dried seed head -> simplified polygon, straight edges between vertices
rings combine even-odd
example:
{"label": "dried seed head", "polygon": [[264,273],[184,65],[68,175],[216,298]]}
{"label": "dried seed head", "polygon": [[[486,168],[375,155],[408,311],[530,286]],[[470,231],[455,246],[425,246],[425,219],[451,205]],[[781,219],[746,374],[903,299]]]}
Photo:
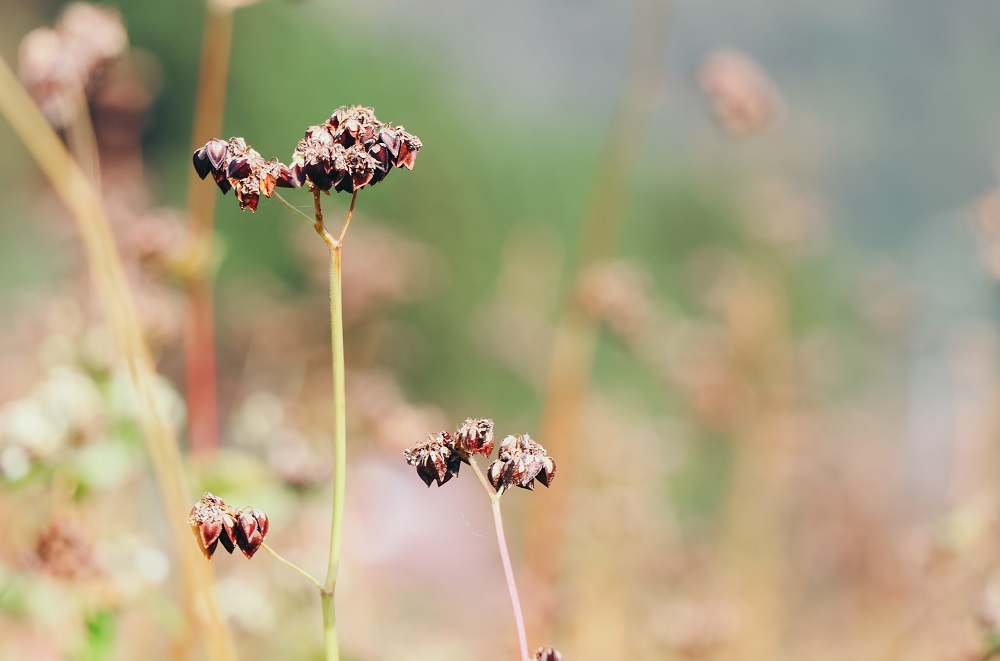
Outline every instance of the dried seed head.
{"label": "dried seed head", "polygon": [[493,420],[489,419],[466,419],[456,433],[455,439],[456,447],[461,454],[468,455],[480,454],[487,457],[493,452],[494,442]]}
{"label": "dried seed head", "polygon": [[240,514],[236,523],[236,543],[247,558],[252,558],[263,542],[268,530],[269,525],[267,517],[263,512],[255,508],[250,508],[249,511],[245,511]]}
{"label": "dried seed head", "polygon": [[418,139],[401,128],[379,122],[371,108],[356,106],[344,106],[336,110],[324,124],[309,127],[293,153],[291,171],[292,178],[301,186],[307,181],[320,190],[354,193],[365,186],[374,185],[383,179],[394,166],[412,169],[416,154],[422,146]]}
{"label": "dried seed head", "polygon": [[499,458],[489,466],[487,473],[488,479],[497,491],[502,487],[506,489],[516,486],[533,491],[535,479],[547,487],[550,486],[555,477],[556,467],[554,461],[546,455],[545,449],[527,435],[506,436],[500,444]]}
{"label": "dried seed head", "polygon": [[227,552],[232,553],[237,538],[236,521],[236,516],[223,500],[206,491],[205,496],[193,507],[189,516],[188,524],[195,536],[202,551],[208,559],[212,557],[220,541]]}
{"label": "dried seed head", "polygon": [[436,481],[439,487],[454,477],[458,475],[462,459],[450,434],[446,430],[434,435],[430,435],[427,441],[418,444],[404,451],[404,457],[409,465],[416,467],[418,475],[428,487]]}
{"label": "dried seed head", "polygon": [[230,189],[234,189],[241,209],[256,211],[261,193],[270,198],[277,186],[289,188],[297,186],[288,167],[274,159],[267,161],[241,137],[235,137],[227,141],[215,138],[193,153],[193,165],[199,176],[204,180],[210,173],[222,192],[226,194]]}
{"label": "dried seed head", "polygon": [[536,661],[562,661],[563,659],[562,655],[553,647],[539,647],[536,651],[533,658]]}

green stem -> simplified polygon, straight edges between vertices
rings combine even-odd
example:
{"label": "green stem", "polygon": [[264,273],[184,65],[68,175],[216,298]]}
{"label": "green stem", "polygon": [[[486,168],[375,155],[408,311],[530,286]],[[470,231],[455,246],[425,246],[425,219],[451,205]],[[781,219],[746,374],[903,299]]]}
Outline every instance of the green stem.
{"label": "green stem", "polygon": [[334,419],[334,486],[330,549],[326,581],[320,591],[323,614],[325,648],[327,661],[339,661],[339,650],[335,611],[334,596],[341,552],[345,494],[346,462],[346,412],[341,265],[341,242],[333,239],[324,226],[320,194],[317,188],[314,192],[315,219],[314,228],[327,244],[330,252],[330,308],[331,330],[331,360],[333,379]]}
{"label": "green stem", "polygon": [[317,579],[297,565],[286,559],[271,548],[266,544],[262,543],[261,547],[281,563],[300,574],[321,591],[325,590],[323,584]]}
{"label": "green stem", "polygon": [[325,653],[327,661],[335,661],[339,660],[339,648],[336,624],[336,619],[333,600],[334,594],[325,590],[321,592],[321,599],[323,616],[324,634],[324,643]]}
{"label": "green stem", "polygon": [[310,225],[314,225],[315,221],[302,211],[290,203],[279,193],[276,191],[272,194],[282,204],[288,209],[297,215],[305,219]]}
{"label": "green stem", "polygon": [[330,250],[331,257],[330,276],[331,334],[334,410],[334,459],[335,463],[333,516],[331,530],[331,542],[326,587],[330,591],[334,591],[340,560],[344,508],[346,453],[346,420],[345,381],[343,327],[341,286],[341,246],[335,243]]}

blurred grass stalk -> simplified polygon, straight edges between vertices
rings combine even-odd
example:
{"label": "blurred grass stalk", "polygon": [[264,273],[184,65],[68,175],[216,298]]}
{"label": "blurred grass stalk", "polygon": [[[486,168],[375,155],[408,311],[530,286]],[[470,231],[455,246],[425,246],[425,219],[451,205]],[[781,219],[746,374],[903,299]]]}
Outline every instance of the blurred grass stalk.
{"label": "blurred grass stalk", "polygon": [[[541,611],[533,618],[537,628],[531,639],[551,641],[556,625],[560,570],[565,558],[567,525],[577,473],[577,458],[583,413],[588,394],[599,329],[596,322],[587,317],[570,298],[558,320],[548,373],[540,435],[550,454],[559,458],[559,476],[565,488],[553,490],[545,501],[527,510],[522,557],[527,564],[532,582],[541,581],[547,588]],[[664,83],[663,61],[671,6],[670,0],[642,0],[637,12],[632,63],[619,106],[611,123],[600,156],[592,190],[597,191],[583,220],[578,260],[569,280],[571,297],[581,274],[590,267],[610,258],[615,252],[626,212],[633,180],[638,170],[639,158],[632,143],[620,139],[620,127],[628,127],[633,134],[644,135],[662,98]]]}
{"label": "blurred grass stalk", "polygon": [[[188,191],[188,243],[190,270],[185,289],[186,305],[184,329],[185,363],[185,395],[189,420],[189,439],[192,453],[196,455],[212,454],[218,449],[219,435],[218,400],[212,293],[213,263],[213,234],[216,198],[214,188],[204,186],[194,170],[189,168]],[[208,140],[221,135],[235,10],[230,3],[210,0],[207,4],[192,140],[192,152]]]}
{"label": "blurred grass stalk", "polygon": [[186,523],[190,501],[177,440],[158,409],[154,394],[155,372],[151,355],[143,337],[133,301],[100,197],[77,162],[73,159],[4,60],[0,57],[0,111],[27,148],[77,221],[94,282],[104,303],[115,339],[126,360],[139,405],[139,420],[150,456],[164,510],[167,525],[174,539],[184,579],[185,614],[192,631],[201,631],[211,659],[235,659],[235,652],[232,639],[220,616],[213,590],[213,576],[210,568],[189,538],[190,532]]}

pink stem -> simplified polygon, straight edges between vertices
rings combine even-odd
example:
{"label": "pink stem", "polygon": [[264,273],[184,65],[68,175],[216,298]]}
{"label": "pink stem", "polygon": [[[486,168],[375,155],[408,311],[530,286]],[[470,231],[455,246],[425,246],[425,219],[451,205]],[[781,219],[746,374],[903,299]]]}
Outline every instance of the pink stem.
{"label": "pink stem", "polygon": [[522,661],[530,661],[528,646],[523,617],[506,541],[499,504],[499,498],[493,497],[490,502],[493,513],[498,544],[513,608],[517,630]]}

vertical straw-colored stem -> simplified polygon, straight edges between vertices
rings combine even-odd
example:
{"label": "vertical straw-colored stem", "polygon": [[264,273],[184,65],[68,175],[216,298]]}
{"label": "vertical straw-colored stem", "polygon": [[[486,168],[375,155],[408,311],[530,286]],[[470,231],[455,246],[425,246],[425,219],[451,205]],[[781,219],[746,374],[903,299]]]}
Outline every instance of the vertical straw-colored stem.
{"label": "vertical straw-colored stem", "polygon": [[77,222],[95,285],[107,312],[109,324],[127,365],[139,401],[139,419],[164,510],[165,527],[170,530],[180,561],[186,601],[185,612],[193,629],[202,631],[211,659],[235,659],[233,643],[222,621],[214,595],[211,569],[193,543],[186,521],[190,503],[180,451],[174,433],[165,422],[155,398],[155,372],[150,352],[143,336],[118,252],[99,196],[84,173],[45,120],[4,60],[0,57],[0,112],[23,142]]}
{"label": "vertical straw-colored stem", "polygon": [[[197,454],[210,453],[217,449],[219,432],[212,285],[213,232],[216,195],[215,188],[204,184],[193,169],[189,167],[188,196],[188,242],[191,258],[191,272],[185,288],[186,314],[184,328],[186,400],[188,410],[191,450]],[[191,148],[197,149],[208,140],[219,136],[222,126],[232,36],[234,11],[231,6],[209,1],[206,15]]]}
{"label": "vertical straw-colored stem", "polygon": [[[540,436],[551,455],[560,457],[559,470],[562,487],[550,493],[544,504],[537,504],[526,512],[523,553],[531,580],[546,586],[553,600],[534,599],[538,614],[535,636],[539,639],[550,639],[556,624],[557,585],[566,545],[566,527],[576,473],[582,418],[589,390],[592,366],[597,347],[598,327],[570,302],[565,308],[557,324],[548,372]],[[646,0],[640,4],[637,18],[634,59],[616,116],[613,120],[600,156],[595,181],[599,182],[583,223],[577,264],[571,275],[571,288],[586,269],[609,258],[614,252],[626,213],[629,192],[640,162],[632,145],[621,139],[617,127],[626,126],[641,135],[651,121],[663,88],[662,60],[670,7],[670,0]]]}
{"label": "vertical straw-colored stem", "polygon": [[95,191],[101,194],[99,151],[93,123],[85,93],[81,89],[76,102],[76,110],[73,115],[65,130],[66,141],[70,151],[91,183]]}
{"label": "vertical straw-colored stem", "polygon": [[331,334],[331,359],[333,382],[334,416],[334,487],[331,529],[331,537],[326,582],[320,592],[323,614],[325,650],[328,661],[339,659],[339,652],[334,599],[341,552],[345,494],[346,462],[346,406],[343,327],[341,261],[342,239],[352,216],[356,197],[355,192],[340,240],[335,240],[325,228],[321,205],[321,191],[314,189],[315,229],[325,241],[330,251],[330,312]]}

